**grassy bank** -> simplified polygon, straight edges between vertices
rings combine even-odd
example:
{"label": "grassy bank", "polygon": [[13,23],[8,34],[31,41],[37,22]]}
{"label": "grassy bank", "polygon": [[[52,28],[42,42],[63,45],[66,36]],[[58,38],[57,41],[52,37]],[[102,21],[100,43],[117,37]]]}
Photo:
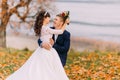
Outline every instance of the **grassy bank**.
{"label": "grassy bank", "polygon": [[[120,52],[104,51],[100,51],[96,50],[91,52],[86,51],[80,52],[74,51],[76,50],[71,49],[68,55],[67,64],[65,67],[66,72],[70,79],[71,80],[120,80]],[[9,48],[11,49],[0,49],[0,80],[4,80],[5,78],[6,77],[12,73],[20,67],[29,57],[32,53],[34,51],[29,51],[28,49],[20,50],[13,49]]]}
{"label": "grassy bank", "polygon": [[82,51],[86,50],[93,51],[97,50],[104,51],[102,50],[107,51],[105,50],[110,51],[116,51],[114,52],[119,51],[120,51],[120,43],[118,42],[116,42],[112,41],[114,42],[110,41],[98,40],[90,38],[86,38],[82,37],[84,38],[80,37],[72,37],[71,40],[71,47],[75,49],[75,50]]}

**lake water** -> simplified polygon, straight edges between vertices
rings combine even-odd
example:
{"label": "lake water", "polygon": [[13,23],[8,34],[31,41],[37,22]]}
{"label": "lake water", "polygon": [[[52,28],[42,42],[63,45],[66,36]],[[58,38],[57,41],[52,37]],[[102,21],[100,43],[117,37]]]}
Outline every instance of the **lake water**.
{"label": "lake water", "polygon": [[120,1],[116,0],[110,0],[110,3],[109,0],[105,2],[104,1],[106,0],[103,0],[103,2],[96,2],[97,0],[94,2],[80,2],[83,0],[78,0],[78,2],[57,2],[55,3],[59,11],[60,13],[60,11],[64,11],[69,10],[70,12],[70,16],[71,22],[69,26],[67,28],[68,31],[70,31],[72,36],[82,37],[98,39],[109,41],[120,42],[120,9],[119,11],[120,7]]}
{"label": "lake water", "polygon": [[[57,7],[59,12],[69,10],[70,12],[70,17],[71,21],[70,25],[67,26],[67,30],[70,32],[73,37],[88,38],[97,39],[108,41],[112,41],[120,43],[120,0],[58,0],[61,2],[56,2],[56,9]],[[30,27],[26,27],[23,25],[20,26],[22,27],[14,26],[16,28],[10,27],[8,24],[7,31],[7,35],[12,31],[16,33],[19,32],[25,34],[24,38],[23,36],[18,37],[20,36],[16,35],[18,36],[7,36],[7,45],[9,47],[20,49],[23,49],[27,47],[27,48],[31,50],[35,50],[38,46],[37,42],[37,38],[35,38],[28,35],[34,35],[34,30],[30,28],[31,29],[27,29]],[[82,50],[88,48],[89,48],[89,44],[87,45],[83,45],[84,43],[80,45],[80,44],[76,43],[78,44],[78,49]],[[12,19],[15,19],[15,21],[17,20],[16,16],[15,18],[13,17]],[[72,47],[75,48],[77,47],[75,43],[75,46]],[[27,38],[26,36],[27,34]],[[14,45],[13,43],[14,41]],[[113,44],[112,46],[114,46]],[[94,43],[93,44],[94,46]],[[16,46],[17,45],[19,46]]]}
{"label": "lake water", "polygon": [[[86,0],[69,0],[63,1],[65,0],[60,0],[57,2],[55,2],[56,7],[58,11],[59,12],[69,10],[70,12],[70,18],[71,22],[70,25],[67,26],[67,30],[70,31],[72,36],[81,37],[89,38],[98,39],[109,41],[119,42],[120,44],[120,1],[118,0]],[[21,32],[23,32],[28,35],[33,35],[31,34],[35,32],[32,30],[25,30],[22,25],[21,30]],[[7,32],[9,32],[9,28],[8,27]],[[20,29],[16,29],[19,31],[20,31]]]}

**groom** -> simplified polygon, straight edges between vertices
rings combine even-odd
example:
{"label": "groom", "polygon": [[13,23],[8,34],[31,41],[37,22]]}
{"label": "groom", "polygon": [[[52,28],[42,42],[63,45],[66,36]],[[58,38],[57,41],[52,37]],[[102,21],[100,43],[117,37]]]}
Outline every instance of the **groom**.
{"label": "groom", "polygon": [[[59,56],[63,66],[65,66],[67,58],[67,54],[70,47],[70,33],[66,30],[62,33],[64,34],[57,35],[53,35],[53,37],[50,41],[50,44],[54,45],[53,46],[53,49],[54,47],[57,52]],[[53,22],[53,27],[50,27],[56,29],[61,29],[61,28],[64,23],[63,16],[57,15],[56,16]],[[39,46],[43,47],[44,48],[49,50],[51,47],[49,44],[49,43],[43,43],[42,42],[39,38],[38,41]]]}

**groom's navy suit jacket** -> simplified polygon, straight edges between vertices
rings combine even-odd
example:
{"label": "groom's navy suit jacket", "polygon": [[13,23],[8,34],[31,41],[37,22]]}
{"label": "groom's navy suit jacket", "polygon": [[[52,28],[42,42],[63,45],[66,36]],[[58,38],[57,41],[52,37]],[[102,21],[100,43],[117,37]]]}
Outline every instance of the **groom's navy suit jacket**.
{"label": "groom's navy suit jacket", "polygon": [[[70,47],[70,34],[66,29],[63,33],[63,34],[58,35],[58,36],[53,46],[53,49],[54,47],[56,51],[57,51],[60,58],[63,66],[65,66],[67,57],[67,54]],[[39,47],[42,42],[39,38],[38,41]],[[55,40],[54,34],[53,36],[53,40]]]}

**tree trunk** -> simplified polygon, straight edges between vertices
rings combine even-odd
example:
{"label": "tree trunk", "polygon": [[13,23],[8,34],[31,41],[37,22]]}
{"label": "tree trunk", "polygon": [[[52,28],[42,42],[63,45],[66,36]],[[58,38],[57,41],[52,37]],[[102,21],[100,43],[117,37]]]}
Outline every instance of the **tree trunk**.
{"label": "tree trunk", "polygon": [[6,48],[6,31],[2,30],[4,31],[0,31],[0,47],[5,48]]}

